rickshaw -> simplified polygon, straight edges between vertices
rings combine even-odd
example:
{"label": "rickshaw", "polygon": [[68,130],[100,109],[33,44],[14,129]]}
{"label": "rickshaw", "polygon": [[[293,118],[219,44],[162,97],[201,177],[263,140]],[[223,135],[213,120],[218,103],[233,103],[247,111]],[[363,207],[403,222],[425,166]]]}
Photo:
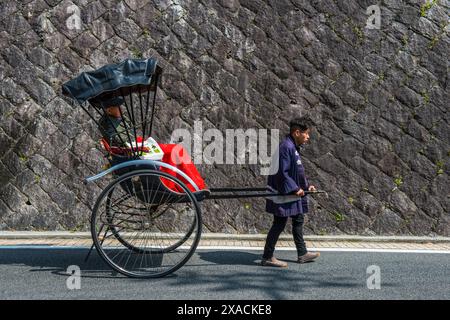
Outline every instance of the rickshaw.
{"label": "rickshaw", "polygon": [[[156,59],[126,59],[120,63],[106,65],[94,71],[83,72],[77,77],[63,84],[62,93],[80,106],[96,124],[103,136],[101,142],[109,163],[109,168],[95,175],[85,179],[84,183],[91,183],[111,173],[113,179],[102,191],[95,203],[90,218],[90,227],[93,243],[86,260],[95,246],[100,257],[114,270],[128,277],[141,278],[152,278],[163,277],[176,271],[190,259],[199,244],[202,228],[202,217],[200,203],[205,200],[216,199],[231,199],[257,197],[282,197],[292,201],[292,196],[281,195],[267,187],[247,188],[233,187],[207,188],[203,180],[183,148],[176,144],[158,144],[152,137],[157,92],[163,69],[158,64]],[[120,114],[121,126],[116,126],[107,111],[113,105]],[[110,125],[106,126],[114,138],[109,140],[105,138],[105,122]],[[307,192],[307,193],[320,193],[324,191]],[[113,145],[113,140],[119,143]]]}

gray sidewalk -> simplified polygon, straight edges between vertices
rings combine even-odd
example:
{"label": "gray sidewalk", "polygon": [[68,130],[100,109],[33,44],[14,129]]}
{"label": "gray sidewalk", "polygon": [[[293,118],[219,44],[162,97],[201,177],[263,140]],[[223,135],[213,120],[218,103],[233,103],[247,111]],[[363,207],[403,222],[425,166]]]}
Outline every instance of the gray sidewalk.
{"label": "gray sidewalk", "polygon": [[[323,236],[312,235],[304,237],[308,248],[327,249],[363,249],[374,250],[381,249],[404,250],[423,250],[450,251],[450,238],[442,237],[387,236],[349,236],[345,235],[333,236]],[[48,232],[26,231],[2,231],[0,234],[0,246],[47,246],[70,247],[74,246],[79,247],[89,247],[92,243],[90,232],[78,232],[56,231]],[[266,236],[263,234],[234,234],[212,233],[203,233],[201,237],[199,247],[203,247],[258,248],[263,248]],[[294,244],[292,240],[292,236],[288,234],[282,234],[277,245],[278,248],[295,248]]]}

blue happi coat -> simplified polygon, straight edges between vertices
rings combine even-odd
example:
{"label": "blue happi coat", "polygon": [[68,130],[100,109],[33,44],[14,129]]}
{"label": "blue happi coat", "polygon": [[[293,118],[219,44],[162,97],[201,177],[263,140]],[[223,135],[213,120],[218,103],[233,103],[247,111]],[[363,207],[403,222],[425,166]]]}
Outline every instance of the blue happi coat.
{"label": "blue happi coat", "polygon": [[[289,134],[279,145],[279,156],[278,169],[277,173],[268,177],[268,186],[269,186],[282,194],[294,194],[301,188],[305,191],[307,191],[309,186],[307,179],[306,180],[304,169],[299,152],[299,147],[296,147],[294,140]],[[266,211],[275,215],[285,217],[308,213],[308,203],[307,196],[303,196],[297,201],[285,203],[275,203],[274,201],[267,199],[266,202]]]}

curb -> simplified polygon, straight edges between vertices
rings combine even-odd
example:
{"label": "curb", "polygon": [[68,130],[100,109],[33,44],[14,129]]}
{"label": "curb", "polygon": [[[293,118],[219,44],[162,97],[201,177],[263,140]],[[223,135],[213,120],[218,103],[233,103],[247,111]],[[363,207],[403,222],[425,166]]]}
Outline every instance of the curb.
{"label": "curb", "polygon": [[[410,243],[450,243],[450,237],[436,237],[414,236],[368,236],[346,235],[329,235],[325,236],[315,235],[305,235],[304,237],[305,241],[343,242],[369,242]],[[0,231],[0,240],[17,239],[91,239],[91,232],[50,231],[50,232],[31,231]],[[265,241],[266,237],[266,234],[236,234],[214,233],[204,233],[200,236],[202,240],[224,240],[247,241]],[[292,241],[292,235],[288,234],[282,234],[278,240]]]}

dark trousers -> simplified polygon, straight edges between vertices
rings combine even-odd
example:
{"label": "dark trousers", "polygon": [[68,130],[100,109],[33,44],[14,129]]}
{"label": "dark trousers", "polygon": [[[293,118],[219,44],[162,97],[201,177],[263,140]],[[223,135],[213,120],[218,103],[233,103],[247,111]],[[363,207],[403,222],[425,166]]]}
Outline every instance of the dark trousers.
{"label": "dark trousers", "polygon": [[[279,217],[274,215],[274,219],[273,224],[267,236],[264,250],[263,259],[269,259],[273,257],[274,250],[279,237],[281,233],[284,229],[287,223],[288,217]],[[303,233],[304,215],[302,214],[290,217],[292,218],[292,232],[297,251],[299,257],[307,253],[306,246],[303,237]]]}

